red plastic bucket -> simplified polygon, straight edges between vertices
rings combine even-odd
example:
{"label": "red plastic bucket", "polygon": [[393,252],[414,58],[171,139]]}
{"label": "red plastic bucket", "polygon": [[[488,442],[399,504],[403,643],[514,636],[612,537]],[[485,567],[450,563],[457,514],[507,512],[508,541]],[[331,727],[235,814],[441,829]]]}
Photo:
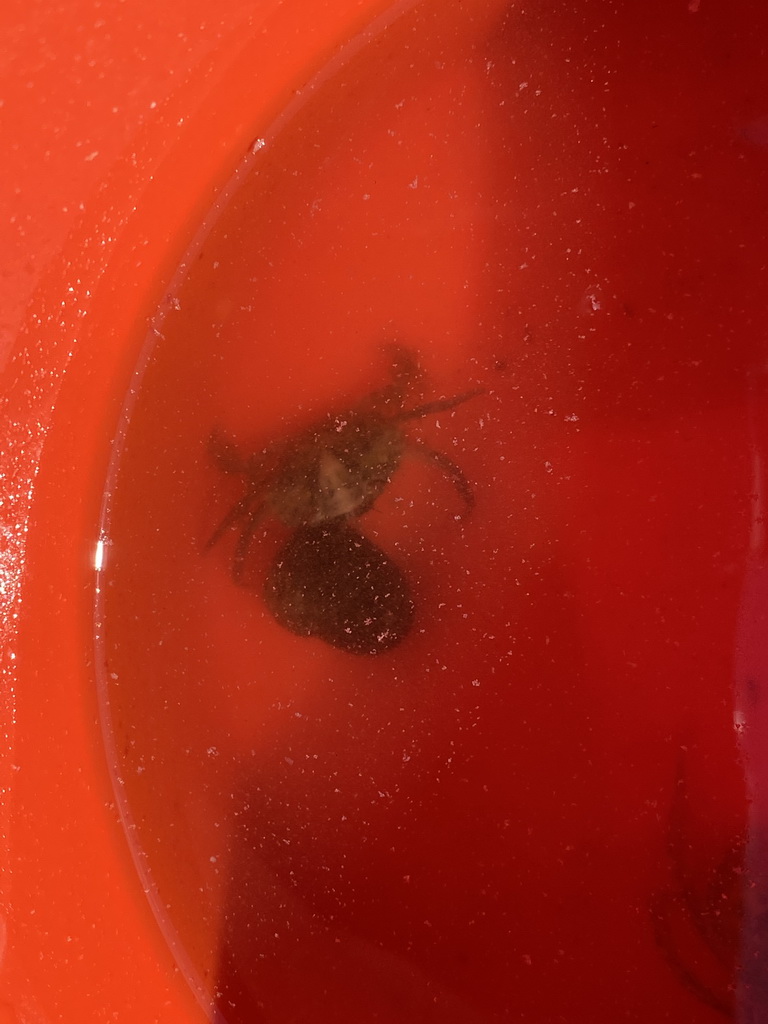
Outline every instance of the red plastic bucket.
{"label": "red plastic bucket", "polygon": [[[27,10],[0,15],[14,41],[4,108],[12,126],[3,187],[16,227],[3,302],[7,336],[2,390],[4,759],[1,1021],[555,1021],[759,1018],[765,999],[763,807],[765,371],[766,16],[747,3],[525,9],[504,3],[302,3],[238,5],[156,5],[46,11],[43,28]],[[406,456],[380,488],[374,507],[352,502],[348,524],[402,574],[415,610],[398,644],[373,656],[288,629],[270,613],[263,586],[301,526],[266,514],[240,544],[248,579],[232,578],[237,546],[257,499],[209,546],[216,525],[257,486],[251,460],[276,443],[295,455],[315,423],[365,410],[383,393]],[[398,386],[390,341],[412,354],[412,372]],[[237,447],[239,473],[227,469],[215,436]],[[263,486],[273,508],[286,489],[274,473]]]}

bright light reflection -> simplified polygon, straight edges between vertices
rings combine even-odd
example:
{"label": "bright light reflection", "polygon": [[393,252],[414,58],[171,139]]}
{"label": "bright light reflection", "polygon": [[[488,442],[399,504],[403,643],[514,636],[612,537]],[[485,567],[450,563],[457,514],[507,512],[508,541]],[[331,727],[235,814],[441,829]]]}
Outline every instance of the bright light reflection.
{"label": "bright light reflection", "polygon": [[94,552],[93,563],[95,571],[100,572],[104,567],[106,559],[106,546],[107,542],[103,539],[99,539],[96,543]]}

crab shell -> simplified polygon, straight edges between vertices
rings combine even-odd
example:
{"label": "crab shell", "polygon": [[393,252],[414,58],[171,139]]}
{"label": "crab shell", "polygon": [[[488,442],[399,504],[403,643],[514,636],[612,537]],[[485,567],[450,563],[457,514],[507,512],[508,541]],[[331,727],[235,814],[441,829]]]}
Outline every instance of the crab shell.
{"label": "crab shell", "polygon": [[369,510],[390,481],[402,458],[404,444],[401,427],[396,422],[358,414],[335,417],[326,425],[312,431],[299,441],[294,441],[279,460],[267,484],[267,503],[272,513],[288,526],[314,525],[344,516],[358,516]]}

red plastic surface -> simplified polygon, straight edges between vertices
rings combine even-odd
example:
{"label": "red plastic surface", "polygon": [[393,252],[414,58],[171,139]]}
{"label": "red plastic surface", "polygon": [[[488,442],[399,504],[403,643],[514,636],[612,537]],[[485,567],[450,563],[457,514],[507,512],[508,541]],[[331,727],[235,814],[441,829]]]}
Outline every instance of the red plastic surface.
{"label": "red plastic surface", "polygon": [[[329,864],[350,888],[344,927],[399,956],[415,947],[420,970],[465,1001],[442,1005],[440,1020],[504,1020],[714,1020],[733,1001],[731,961],[740,926],[738,874],[723,871],[746,837],[744,766],[732,725],[738,671],[763,671],[762,641],[747,629],[747,654],[735,645],[762,594],[744,583],[765,554],[756,535],[756,456],[765,446],[765,254],[768,166],[766,16],[749,1],[611,6],[588,0],[574,8],[481,10],[495,34],[477,121],[490,129],[488,180],[474,145],[440,160],[448,178],[488,196],[471,276],[472,316],[454,294],[467,283],[441,248],[424,289],[405,294],[424,333],[430,378],[455,388],[466,352],[476,352],[498,406],[496,443],[462,410],[478,493],[479,536],[459,549],[470,617],[450,610],[444,637],[455,649],[405,732],[436,716],[422,788],[373,820],[374,872],[342,864],[349,836],[337,829],[299,849],[301,907],[323,886]],[[0,19],[13,46],[1,93],[10,141],[1,172],[13,233],[3,282],[2,487],[3,788],[1,1022],[152,1021],[189,1024],[204,1018],[146,902],[113,801],[100,731],[93,670],[92,561],[111,442],[137,351],[189,238],[245,152],[313,73],[387,5],[336,1],[309,18],[306,4],[143,4],[5,6]],[[242,754],[255,718],[273,739],[335,757],[327,736],[259,717],[258,694],[247,691],[214,726]],[[376,766],[390,752],[388,692],[380,687],[375,700],[342,720]],[[222,665],[247,596],[233,588],[219,553],[201,569],[219,607]],[[191,896],[186,938],[202,978],[217,970],[214,925],[196,920]],[[302,787],[270,769],[263,785],[277,794],[273,825],[291,831]],[[260,980],[274,1020],[296,997],[296,962]],[[350,999],[352,1020],[365,995],[356,948],[324,1014]],[[157,593],[149,539],[138,537],[136,601]],[[234,373],[235,403],[214,409],[234,432],[248,429],[248,394]],[[305,975],[322,991],[333,950],[307,941]],[[315,776],[306,818],[319,833],[328,777]],[[454,722],[468,726],[475,708],[479,725],[463,734],[451,767],[440,762]],[[396,852],[417,797],[423,800],[420,841]],[[155,693],[136,690],[129,713],[156,721]],[[413,147],[424,146],[430,120],[423,105],[408,126]],[[437,132],[450,139],[450,107],[433,94]],[[331,401],[349,361],[340,360],[317,402]],[[335,687],[355,686],[357,669],[333,667]],[[386,1002],[383,1020],[425,1021]],[[350,786],[360,774],[353,749],[340,768]],[[508,655],[501,660],[496,639],[513,622]],[[275,639],[274,664],[298,641]],[[123,510],[139,519],[145,506],[140,495]],[[519,120],[504,121],[501,105],[516,102]],[[163,839],[171,815],[144,832]],[[203,737],[211,722],[204,702],[197,724]],[[704,998],[684,971],[710,982]],[[273,315],[296,313],[278,294]],[[370,301],[372,328],[386,287]],[[684,773],[684,814],[674,795]],[[714,944],[703,924],[717,916]],[[297,868],[287,853],[277,873]],[[458,702],[439,703],[452,686]]]}

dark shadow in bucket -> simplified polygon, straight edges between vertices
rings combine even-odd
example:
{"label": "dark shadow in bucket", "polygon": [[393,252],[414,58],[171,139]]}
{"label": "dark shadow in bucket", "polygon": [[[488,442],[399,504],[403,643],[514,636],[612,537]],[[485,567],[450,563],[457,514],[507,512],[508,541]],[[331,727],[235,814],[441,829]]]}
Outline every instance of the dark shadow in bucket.
{"label": "dark shadow in bucket", "polygon": [[[268,862],[275,859],[275,842],[261,788],[254,784],[252,793],[245,785],[236,802],[235,817],[239,824],[234,838],[229,891],[223,919],[222,938],[216,990],[216,1006],[227,1024],[261,1024],[265,1022],[312,1021],[316,1024],[347,1021],[363,1024],[385,1021],[419,1024],[483,1024],[482,1017],[404,957],[340,926],[331,916],[313,907],[276,874]],[[292,879],[291,855],[280,852],[283,879]]]}

